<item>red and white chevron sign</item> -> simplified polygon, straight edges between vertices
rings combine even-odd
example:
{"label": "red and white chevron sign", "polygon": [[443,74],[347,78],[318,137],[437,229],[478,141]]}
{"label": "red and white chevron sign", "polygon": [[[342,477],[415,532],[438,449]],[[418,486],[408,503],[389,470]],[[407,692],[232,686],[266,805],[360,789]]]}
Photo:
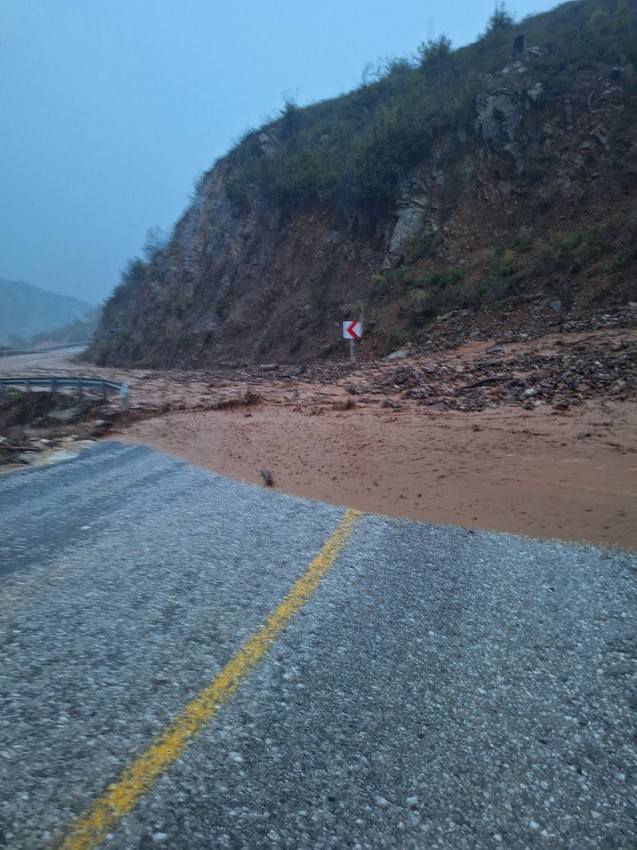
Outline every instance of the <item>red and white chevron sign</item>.
{"label": "red and white chevron sign", "polygon": [[362,338],[362,322],[355,320],[353,321],[347,321],[343,322],[343,338],[348,339],[357,340]]}

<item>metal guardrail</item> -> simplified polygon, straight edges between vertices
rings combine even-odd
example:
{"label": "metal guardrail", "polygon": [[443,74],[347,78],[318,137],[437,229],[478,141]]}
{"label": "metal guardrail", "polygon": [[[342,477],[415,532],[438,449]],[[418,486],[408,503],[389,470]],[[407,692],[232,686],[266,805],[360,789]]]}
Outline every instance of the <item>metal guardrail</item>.
{"label": "metal guardrail", "polygon": [[98,390],[102,395],[103,400],[106,401],[108,392],[112,392],[119,396],[122,410],[126,410],[128,405],[128,384],[92,378],[70,378],[51,376],[38,376],[36,377],[0,377],[0,392],[7,386],[14,386],[23,387],[28,391],[36,387],[42,387],[55,395],[58,389],[76,389],[81,400],[85,390]]}

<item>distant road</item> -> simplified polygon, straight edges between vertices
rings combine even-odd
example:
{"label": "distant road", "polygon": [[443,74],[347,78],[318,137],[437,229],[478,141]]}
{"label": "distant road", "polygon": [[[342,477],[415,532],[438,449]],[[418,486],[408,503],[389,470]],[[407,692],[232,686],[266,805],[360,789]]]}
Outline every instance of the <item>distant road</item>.
{"label": "distant road", "polygon": [[0,374],[15,373],[23,368],[42,368],[49,371],[72,357],[76,357],[87,349],[83,346],[69,346],[47,351],[13,354],[0,356]]}
{"label": "distant road", "polygon": [[144,447],[105,442],[64,464],[0,477],[0,642],[0,846],[20,850],[91,847],[126,848],[472,848],[634,848],[637,840],[635,721],[635,590],[637,555],[366,515],[221,478]]}

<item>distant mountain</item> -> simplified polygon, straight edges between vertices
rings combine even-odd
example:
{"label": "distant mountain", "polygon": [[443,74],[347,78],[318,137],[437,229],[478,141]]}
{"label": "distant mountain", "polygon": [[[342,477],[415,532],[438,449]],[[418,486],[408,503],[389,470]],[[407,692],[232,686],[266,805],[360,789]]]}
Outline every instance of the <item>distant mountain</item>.
{"label": "distant mountain", "polygon": [[37,334],[58,328],[84,318],[87,312],[94,309],[94,305],[79,299],[46,291],[23,281],[11,281],[0,278],[0,344],[7,344],[16,339],[27,340]]}

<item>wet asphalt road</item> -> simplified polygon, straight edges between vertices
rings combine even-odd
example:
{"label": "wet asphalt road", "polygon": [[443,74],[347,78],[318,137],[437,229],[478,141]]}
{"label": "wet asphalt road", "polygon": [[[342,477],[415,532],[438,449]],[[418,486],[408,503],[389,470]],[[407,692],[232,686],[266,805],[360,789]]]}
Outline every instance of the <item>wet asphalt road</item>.
{"label": "wet asphalt road", "polygon": [[[313,595],[213,719],[127,815],[115,823],[100,846],[115,848],[552,848],[637,848],[637,691],[635,593],[637,558],[634,554],[364,515]],[[104,443],[63,464],[0,476],[0,848],[60,847],[73,819],[86,809],[222,669],[303,574],[343,517],[343,509],[229,481],[143,447]]]}

